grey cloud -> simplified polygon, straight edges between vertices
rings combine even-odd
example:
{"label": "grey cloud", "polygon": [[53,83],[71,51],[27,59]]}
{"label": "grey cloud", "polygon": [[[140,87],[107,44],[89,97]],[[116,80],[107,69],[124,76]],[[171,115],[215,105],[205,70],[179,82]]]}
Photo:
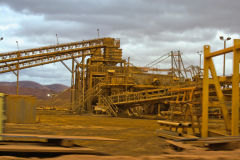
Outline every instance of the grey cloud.
{"label": "grey cloud", "polygon": [[[93,0],[43,0],[39,1],[27,0],[0,0],[0,5],[9,7],[13,11],[20,15],[18,24],[20,28],[11,31],[11,35],[21,38],[30,45],[24,44],[30,48],[33,48],[32,44],[45,45],[56,43],[56,39],[55,34],[58,33],[60,42],[65,42],[96,38],[97,34],[96,29],[100,27],[100,36],[111,36],[121,38],[121,43],[125,57],[131,56],[131,60],[138,65],[144,65],[155,58],[172,50],[182,50],[186,59],[192,63],[198,64],[198,57],[196,57],[195,52],[202,49],[203,45],[211,43],[215,45],[219,48],[223,44],[219,41],[215,41],[219,30],[231,34],[238,34],[240,23],[237,19],[239,14],[240,1],[236,0],[227,1],[223,0],[204,0],[200,1],[180,0]],[[45,77],[54,78],[49,74],[52,72],[50,68]],[[33,76],[35,75],[30,70],[23,73]],[[30,20],[27,18],[22,18],[31,15],[35,16]]]}
{"label": "grey cloud", "polygon": [[[227,17],[237,15],[240,3],[236,0],[232,0],[227,2],[223,0],[205,0],[201,1],[177,0],[163,0],[159,1],[135,0],[128,1],[128,0],[119,1],[115,0],[99,1],[91,1],[83,0],[79,1],[75,0],[71,0],[67,1],[63,0],[44,0],[40,1],[22,0],[21,1],[15,0],[9,1],[2,1],[2,3],[8,5],[17,11],[25,13],[28,11],[32,14],[44,15],[48,19],[52,20],[79,21],[98,23],[102,20],[103,23],[108,23],[120,19],[119,24],[130,19],[133,23],[142,19],[142,23],[146,23],[152,25],[157,22],[163,22],[162,25],[167,19],[169,25],[167,29],[173,28],[176,29],[187,29],[184,27],[205,26],[207,24],[210,26],[226,27],[229,23],[226,22],[232,21]],[[174,25],[171,25],[171,21]]]}
{"label": "grey cloud", "polygon": [[[96,28],[101,28],[101,32],[106,33],[103,35],[110,35],[113,33],[117,32],[123,35],[127,35],[137,39],[148,36],[153,36],[162,32],[171,32],[174,34],[177,32],[183,32],[194,28],[213,29],[220,29],[227,30],[230,32],[236,32],[239,25],[239,22],[229,18],[228,17],[239,14],[238,7],[240,3],[235,0],[230,1],[226,7],[224,0],[198,1],[175,1],[177,0],[149,1],[140,0],[124,1],[109,0],[107,1],[79,1],[73,0],[67,1],[55,0],[47,1],[49,0],[35,1],[23,0],[21,1],[13,0],[11,1],[2,1],[2,3],[9,6],[15,10],[24,14],[28,13],[45,16],[42,24],[32,25],[22,21],[22,29],[16,34],[21,35],[31,34],[29,36],[43,35],[48,35],[57,32],[64,33],[64,37],[76,39],[76,35],[85,35],[92,31],[89,35],[93,35]],[[228,27],[230,23],[232,27]]]}

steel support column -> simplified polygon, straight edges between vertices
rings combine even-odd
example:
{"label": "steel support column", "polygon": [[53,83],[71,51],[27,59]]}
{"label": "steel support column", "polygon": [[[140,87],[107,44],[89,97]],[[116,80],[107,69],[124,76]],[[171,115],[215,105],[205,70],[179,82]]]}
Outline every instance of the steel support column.
{"label": "steel support column", "polygon": [[85,57],[83,52],[82,61],[82,68],[81,66],[82,72],[82,107],[85,108],[84,104],[85,98]]}
{"label": "steel support column", "polygon": [[74,87],[75,89],[74,85],[75,87],[74,80],[74,72],[75,74],[74,67],[75,64],[74,63],[74,58],[72,58],[72,70],[71,75],[72,73],[71,80],[71,106],[70,110],[72,110],[73,109],[75,104],[75,101],[74,96],[75,98],[74,93]]}
{"label": "steel support column", "polygon": [[240,51],[239,49],[240,41],[239,39],[235,39],[234,42],[233,59],[233,68],[232,85],[232,128],[231,126],[232,132],[232,136],[239,136],[239,67]]}
{"label": "steel support column", "polygon": [[218,102],[219,101],[221,106],[222,112],[224,118],[225,126],[227,133],[229,134],[231,129],[230,124],[230,118],[229,116],[227,107],[225,103],[225,99],[223,94],[219,80],[219,79],[216,72],[212,58],[210,58],[209,61],[209,68],[211,72],[212,77],[216,92],[218,98]]}
{"label": "steel support column", "polygon": [[207,55],[210,53],[210,46],[206,45],[204,47],[204,64],[203,81],[203,90],[202,95],[203,93],[202,102],[202,124],[201,133],[201,137],[208,137],[208,113],[209,97],[209,63],[210,59],[205,57]]}
{"label": "steel support column", "polygon": [[[19,59],[18,62],[16,66],[17,70],[17,82],[16,95],[20,94],[19,93]],[[17,55],[18,59],[20,56],[20,52],[18,52]]]}

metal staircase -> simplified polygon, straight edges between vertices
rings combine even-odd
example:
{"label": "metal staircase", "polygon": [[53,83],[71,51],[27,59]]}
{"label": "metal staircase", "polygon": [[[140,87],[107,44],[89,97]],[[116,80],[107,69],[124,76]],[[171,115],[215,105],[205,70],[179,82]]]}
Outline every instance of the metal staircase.
{"label": "metal staircase", "polygon": [[107,97],[102,96],[101,99],[103,104],[106,108],[106,113],[109,115],[116,117],[118,116],[118,107],[114,104],[113,103],[111,99],[107,96]]}
{"label": "metal staircase", "polygon": [[97,96],[101,93],[102,89],[101,90],[102,83],[98,83],[97,85],[92,88],[87,90],[84,96],[84,98],[82,94],[79,98],[79,100],[80,104],[76,105],[75,104],[74,112],[79,113],[81,113],[85,111],[84,105],[85,107],[86,103],[89,99]]}

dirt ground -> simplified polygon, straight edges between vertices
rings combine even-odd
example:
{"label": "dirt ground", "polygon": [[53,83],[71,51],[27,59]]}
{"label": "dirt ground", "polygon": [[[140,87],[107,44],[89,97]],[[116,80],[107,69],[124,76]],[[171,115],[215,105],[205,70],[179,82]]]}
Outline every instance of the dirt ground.
{"label": "dirt ground", "polygon": [[[164,139],[157,136],[156,137],[155,130],[159,128],[156,120],[140,119],[118,118],[92,115],[55,115],[51,114],[45,115],[41,114],[38,118],[38,123],[34,124],[7,124],[5,130],[8,133],[16,133],[39,134],[83,136],[97,136],[118,139],[120,141],[96,141],[90,140],[77,141],[77,144],[86,147],[91,148],[98,152],[105,154],[105,156],[95,155],[63,155],[56,157],[44,157],[44,159],[69,159],[87,159],[91,160],[96,159],[168,159],[219,159],[240,159],[240,150],[228,151],[216,151],[194,150],[185,150],[181,152],[174,151]],[[25,159],[22,157],[14,157],[14,155],[0,156],[1,160]],[[39,159],[39,157],[28,157],[28,159]]]}

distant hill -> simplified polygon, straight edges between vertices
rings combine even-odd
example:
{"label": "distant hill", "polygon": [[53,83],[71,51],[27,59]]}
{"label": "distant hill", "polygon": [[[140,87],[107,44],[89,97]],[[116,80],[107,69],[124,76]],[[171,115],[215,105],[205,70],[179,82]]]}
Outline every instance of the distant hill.
{"label": "distant hill", "polygon": [[52,84],[50,85],[46,85],[44,86],[51,90],[56,92],[57,93],[61,92],[67,89],[68,88],[70,88],[66,86],[61,84]]}
{"label": "distant hill", "polygon": [[[20,81],[19,84],[19,94],[22,95],[32,95],[40,99],[45,99],[49,98],[48,95],[55,94],[62,92],[68,88],[70,88],[66,86],[61,84],[43,85],[40,84],[32,81]],[[1,93],[12,94],[16,94],[16,82],[0,82],[0,91]]]}
{"label": "distant hill", "polygon": [[63,107],[68,107],[70,106],[71,94],[71,89],[69,88],[59,93],[52,96],[51,98],[47,99],[44,100],[44,99],[38,101],[38,106],[41,107],[48,106]]}

